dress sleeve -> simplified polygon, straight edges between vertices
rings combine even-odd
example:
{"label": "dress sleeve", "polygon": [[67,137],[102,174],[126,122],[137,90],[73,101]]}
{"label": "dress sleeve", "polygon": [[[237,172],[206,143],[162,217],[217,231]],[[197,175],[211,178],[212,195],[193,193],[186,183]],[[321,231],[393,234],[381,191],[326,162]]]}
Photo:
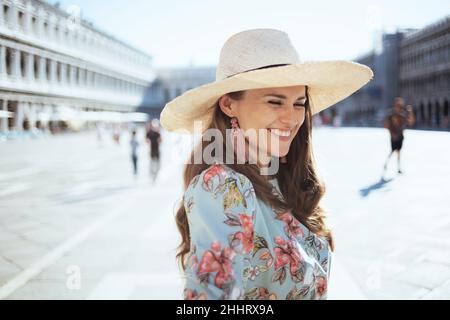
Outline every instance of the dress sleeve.
{"label": "dress sleeve", "polygon": [[250,181],[244,175],[240,174],[221,164],[217,164],[207,169],[193,179],[187,189],[184,196],[184,203],[189,224],[191,248],[186,262],[184,295],[184,299],[242,299],[247,281],[243,274],[245,268],[250,265],[250,256],[253,249],[254,240],[255,194]]}

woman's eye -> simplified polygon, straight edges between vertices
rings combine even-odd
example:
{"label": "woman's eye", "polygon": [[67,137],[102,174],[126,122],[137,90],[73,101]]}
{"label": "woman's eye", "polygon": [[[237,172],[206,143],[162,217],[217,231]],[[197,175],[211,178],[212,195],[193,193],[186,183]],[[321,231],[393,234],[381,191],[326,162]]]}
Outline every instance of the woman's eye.
{"label": "woman's eye", "polygon": [[[276,101],[269,101],[270,104],[280,105],[283,103]],[[300,104],[294,104],[294,106],[299,107],[306,107],[304,106],[306,105],[302,104],[298,103]]]}

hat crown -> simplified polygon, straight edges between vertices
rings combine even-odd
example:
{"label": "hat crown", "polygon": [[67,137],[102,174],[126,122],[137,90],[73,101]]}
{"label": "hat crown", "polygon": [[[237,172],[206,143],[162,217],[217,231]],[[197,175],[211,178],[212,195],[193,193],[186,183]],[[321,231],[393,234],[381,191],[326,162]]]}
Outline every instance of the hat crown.
{"label": "hat crown", "polygon": [[301,63],[298,53],[292,44],[287,33],[274,29],[253,29],[240,32],[231,36],[224,44],[221,51],[218,65],[216,71],[216,81],[223,80],[233,75],[251,70],[273,65],[286,64],[296,64]]}

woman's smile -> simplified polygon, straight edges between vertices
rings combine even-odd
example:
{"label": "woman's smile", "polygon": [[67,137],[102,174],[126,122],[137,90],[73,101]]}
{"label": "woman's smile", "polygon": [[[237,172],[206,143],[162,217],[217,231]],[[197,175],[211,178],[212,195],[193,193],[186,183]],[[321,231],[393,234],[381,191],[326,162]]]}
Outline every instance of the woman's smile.
{"label": "woman's smile", "polygon": [[276,128],[270,128],[268,129],[272,136],[276,137],[277,138],[281,141],[286,142],[290,140],[292,135],[293,130],[280,129]]}

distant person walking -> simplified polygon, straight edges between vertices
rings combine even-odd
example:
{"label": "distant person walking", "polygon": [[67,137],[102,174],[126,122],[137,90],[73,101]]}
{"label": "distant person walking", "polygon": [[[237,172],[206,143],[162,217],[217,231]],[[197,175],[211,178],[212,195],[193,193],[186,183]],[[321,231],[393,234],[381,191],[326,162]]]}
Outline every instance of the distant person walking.
{"label": "distant person walking", "polygon": [[394,101],[394,106],[391,112],[388,114],[384,120],[384,127],[388,129],[390,134],[391,147],[391,151],[385,163],[384,168],[384,172],[386,172],[390,158],[394,152],[397,152],[397,171],[400,175],[403,173],[401,169],[400,154],[402,148],[404,137],[403,131],[407,127],[411,127],[415,124],[415,120],[411,105],[408,105],[405,109],[404,104],[404,99],[398,96]]}
{"label": "distant person walking", "polygon": [[120,144],[120,134],[121,136],[120,127],[118,125],[114,125],[113,128],[113,140],[114,140],[116,144]]}
{"label": "distant person walking", "polygon": [[150,175],[153,183],[155,181],[157,176],[160,169],[160,146],[162,139],[159,130],[159,122],[157,119],[153,119],[149,124],[147,131],[146,138],[147,143],[149,143],[150,147]]}
{"label": "distant person walking", "polygon": [[137,140],[136,135],[136,131],[134,130],[133,129],[132,134],[130,141],[131,151],[131,156],[133,167],[133,172],[135,176],[136,176],[138,172],[138,168],[137,166],[138,162],[138,158],[137,151],[139,146],[139,142]]}

